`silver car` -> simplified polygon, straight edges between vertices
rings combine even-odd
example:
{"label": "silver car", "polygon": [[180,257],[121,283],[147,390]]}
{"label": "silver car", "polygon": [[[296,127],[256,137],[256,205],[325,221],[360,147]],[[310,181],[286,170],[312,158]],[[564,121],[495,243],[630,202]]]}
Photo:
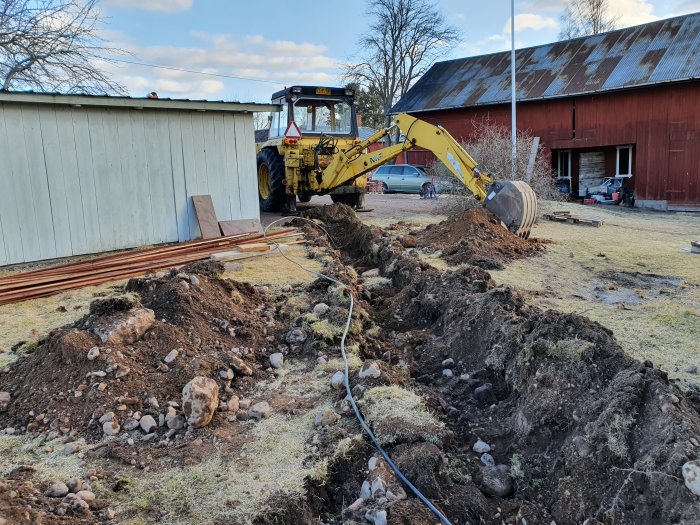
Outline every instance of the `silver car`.
{"label": "silver car", "polygon": [[406,164],[399,164],[395,165],[385,165],[378,168],[372,177],[372,181],[381,181],[383,192],[388,193],[400,192],[405,193],[417,193],[422,196],[429,191],[433,185],[432,177],[428,176],[426,170],[423,166],[419,166]]}

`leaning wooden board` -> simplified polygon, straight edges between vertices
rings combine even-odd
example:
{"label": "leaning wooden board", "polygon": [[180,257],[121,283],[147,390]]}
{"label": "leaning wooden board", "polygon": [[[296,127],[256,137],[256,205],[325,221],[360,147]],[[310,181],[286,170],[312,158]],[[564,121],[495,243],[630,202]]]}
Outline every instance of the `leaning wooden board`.
{"label": "leaning wooden board", "polygon": [[194,207],[196,216],[202,237],[202,239],[210,239],[222,236],[216,216],[212,200],[210,195],[197,195],[192,197]]}
{"label": "leaning wooden board", "polygon": [[604,224],[604,220],[599,217],[590,216],[584,217],[572,214],[567,212],[559,214],[556,213],[543,215],[550,220],[560,222],[565,222],[571,224],[583,224],[598,227]]}
{"label": "leaning wooden board", "polygon": [[245,233],[249,233],[253,232],[258,233],[262,231],[260,222],[256,219],[240,219],[242,220],[220,221],[219,226],[224,236]]}

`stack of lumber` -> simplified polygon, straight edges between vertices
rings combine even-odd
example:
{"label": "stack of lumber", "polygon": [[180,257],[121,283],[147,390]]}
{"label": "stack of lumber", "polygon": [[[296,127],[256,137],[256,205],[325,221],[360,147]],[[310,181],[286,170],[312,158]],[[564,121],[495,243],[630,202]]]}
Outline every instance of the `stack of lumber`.
{"label": "stack of lumber", "polygon": [[560,222],[565,222],[571,224],[583,224],[598,227],[600,227],[604,222],[602,218],[597,216],[582,216],[566,211],[556,211],[544,215],[544,217],[550,220]]}
{"label": "stack of lumber", "polygon": [[148,249],[128,251],[12,275],[0,278],[0,305],[10,304],[36,298],[48,296],[68,290],[136,277],[155,271],[209,258],[222,252],[253,253],[258,250],[270,251],[271,244],[267,240],[279,243],[287,242],[301,235],[295,228],[286,228],[270,233],[266,237],[258,233],[246,233],[157,247]]}

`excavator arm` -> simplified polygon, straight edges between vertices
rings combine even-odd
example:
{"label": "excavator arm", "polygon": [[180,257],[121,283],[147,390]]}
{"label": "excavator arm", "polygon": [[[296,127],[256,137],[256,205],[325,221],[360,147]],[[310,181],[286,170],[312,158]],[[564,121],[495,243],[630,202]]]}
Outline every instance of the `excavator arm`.
{"label": "excavator arm", "polygon": [[[523,181],[495,181],[487,175],[478,171],[476,162],[462,146],[443,128],[406,114],[398,114],[394,120],[394,126],[381,130],[344,152],[338,152],[323,172],[331,187],[340,186],[396,158],[403,152],[419,146],[432,152],[468,190],[512,232],[522,237],[528,237],[537,213],[537,200],[534,191]],[[363,153],[369,146],[378,142],[389,134],[394,127],[398,127],[404,132],[405,140],[374,152]]]}

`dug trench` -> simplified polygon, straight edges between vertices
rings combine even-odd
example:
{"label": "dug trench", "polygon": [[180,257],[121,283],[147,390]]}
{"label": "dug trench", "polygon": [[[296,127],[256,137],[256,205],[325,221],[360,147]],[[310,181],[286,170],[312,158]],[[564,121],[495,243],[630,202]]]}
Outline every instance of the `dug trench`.
{"label": "dug trench", "polygon": [[[445,434],[436,437],[408,431],[386,445],[390,454],[420,490],[438,506],[453,523],[624,524],[695,523],[700,521],[698,495],[690,490],[698,470],[700,420],[697,393],[683,394],[652,362],[640,362],[625,355],[609,329],[586,318],[528,306],[521,295],[509,288],[496,285],[485,270],[467,264],[447,273],[428,266],[406,250],[401,238],[391,240],[384,231],[361,224],[348,208],[335,206],[314,210],[313,217],[322,221],[341,251],[343,261],[361,272],[378,267],[385,286],[373,289],[367,310],[381,328],[384,345],[366,351],[365,359],[380,359],[391,368],[407,368],[410,372],[409,385],[445,423]],[[391,523],[435,523],[427,511],[410,498],[389,506]],[[381,434],[382,426],[399,424],[388,417],[373,426]],[[343,464],[335,475],[348,471]]]}
{"label": "dug trench", "polygon": [[[686,487],[683,474],[700,480],[698,465],[700,420],[697,395],[681,393],[659,369],[624,356],[609,330],[585,318],[532,308],[514,289],[496,286],[481,263],[485,260],[501,263],[539,251],[526,243],[513,252],[512,237],[475,212],[462,217],[473,225],[446,222],[449,229],[482,231],[479,241],[460,243],[469,263],[444,272],[419,259],[412,242],[441,242],[435,231],[415,232],[412,239],[360,223],[350,208],[337,204],[310,212],[330,232],[331,244],[316,228],[303,223],[311,257],[324,261],[325,272],[346,284],[342,287],[319,279],[306,286],[253,286],[221,279],[219,264],[196,264],[130,281],[121,298],[94,301],[87,317],[54,332],[0,374],[0,462],[0,523],[26,523],[369,524],[436,524],[436,518],[397,479],[363,434],[344,395],[338,345],[347,313],[347,290],[356,300],[348,342],[352,391],[376,436],[405,475],[455,524],[696,523],[700,520],[699,498]],[[195,377],[196,396],[182,396]],[[197,411],[191,405],[200,395],[203,402]]]}

